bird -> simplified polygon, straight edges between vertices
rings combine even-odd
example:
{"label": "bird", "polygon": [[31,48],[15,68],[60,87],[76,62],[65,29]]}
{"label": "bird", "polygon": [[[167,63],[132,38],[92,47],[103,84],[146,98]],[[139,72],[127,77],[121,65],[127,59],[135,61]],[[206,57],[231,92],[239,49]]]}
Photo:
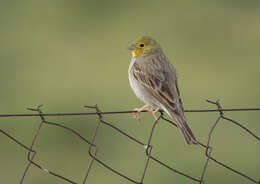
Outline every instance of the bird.
{"label": "bird", "polygon": [[136,119],[140,120],[140,113],[143,111],[147,111],[151,113],[156,120],[156,113],[162,110],[168,114],[171,118],[175,120],[178,128],[183,135],[188,145],[189,144],[199,144],[188,124],[184,115],[184,110],[182,101],[178,87],[176,70],[167,58],[158,42],[149,36],[142,36],[141,38],[129,45],[128,49],[132,51],[132,56],[128,70],[128,76],[131,88],[132,88],[136,96],[146,104],[143,107],[134,109],[134,115]]}

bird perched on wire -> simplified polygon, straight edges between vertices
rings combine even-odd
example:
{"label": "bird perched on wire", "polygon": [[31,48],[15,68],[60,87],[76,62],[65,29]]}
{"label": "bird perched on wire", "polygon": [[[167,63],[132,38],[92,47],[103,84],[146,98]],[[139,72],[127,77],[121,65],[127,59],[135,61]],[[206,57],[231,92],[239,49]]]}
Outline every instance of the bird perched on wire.
{"label": "bird perched on wire", "polygon": [[[198,142],[193,134],[186,121],[184,114],[183,106],[178,87],[177,82],[177,77],[176,70],[165,55],[162,49],[158,43],[152,38],[147,36],[143,36],[138,40],[133,43],[128,47],[132,52],[132,57],[128,72],[130,84],[137,97],[146,103],[143,107],[134,109],[136,111],[134,115],[139,121],[140,117],[140,112],[146,110],[151,113],[156,120],[157,118],[155,114],[160,110],[165,111],[171,118],[175,119],[177,126],[183,134],[185,139],[188,144],[197,144]],[[150,109],[151,106],[155,110]]]}

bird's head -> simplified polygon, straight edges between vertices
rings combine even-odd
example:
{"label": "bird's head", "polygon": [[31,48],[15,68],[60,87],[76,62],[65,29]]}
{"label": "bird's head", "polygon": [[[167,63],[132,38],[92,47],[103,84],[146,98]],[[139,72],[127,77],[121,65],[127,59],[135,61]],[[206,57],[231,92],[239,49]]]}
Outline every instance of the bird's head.
{"label": "bird's head", "polygon": [[159,44],[152,38],[148,36],[143,36],[138,40],[131,44],[128,48],[128,49],[133,51],[132,52],[133,57],[140,56],[145,56],[156,53],[157,52],[161,51],[161,48]]}

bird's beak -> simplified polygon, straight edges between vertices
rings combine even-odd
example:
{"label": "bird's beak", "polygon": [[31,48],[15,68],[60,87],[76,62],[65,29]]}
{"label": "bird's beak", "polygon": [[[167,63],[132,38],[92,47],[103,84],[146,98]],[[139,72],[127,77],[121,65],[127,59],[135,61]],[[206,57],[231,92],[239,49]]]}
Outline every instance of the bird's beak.
{"label": "bird's beak", "polygon": [[137,48],[134,44],[132,44],[128,46],[129,51],[130,50],[133,50]]}

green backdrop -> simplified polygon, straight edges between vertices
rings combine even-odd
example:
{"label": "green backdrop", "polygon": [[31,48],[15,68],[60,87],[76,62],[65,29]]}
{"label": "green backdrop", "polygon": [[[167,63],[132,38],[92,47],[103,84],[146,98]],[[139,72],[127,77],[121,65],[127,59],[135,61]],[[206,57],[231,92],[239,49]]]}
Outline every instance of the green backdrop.
{"label": "green backdrop", "polygon": [[[204,101],[220,99],[224,108],[260,107],[259,88],[260,46],[260,1],[202,0],[166,1],[147,0],[139,1],[107,0],[67,1],[62,0],[30,1],[1,1],[0,2],[0,85],[0,113],[27,113],[26,107],[33,107],[44,103],[43,111],[47,113],[66,112],[87,112],[82,106],[98,104],[102,111],[130,110],[143,105],[135,96],[129,85],[127,72],[131,54],[126,48],[133,41],[143,35],[150,35],[160,43],[166,54],[177,69],[180,89],[185,109],[207,109],[216,107]],[[81,184],[90,160],[88,156],[88,146],[71,134],[61,129],[44,125],[35,146],[38,153],[35,159],[43,166],[75,181]],[[214,157],[255,179],[259,178],[260,163],[259,158],[260,153],[259,142],[241,129],[223,120],[217,127],[212,141]],[[172,167],[199,178],[205,159],[204,150],[198,147],[185,145],[181,134],[172,126],[161,121],[156,129],[153,139],[153,154]],[[138,180],[141,176],[145,161],[145,153],[143,148],[109,128],[102,126],[97,138],[97,143],[100,147],[98,157],[113,167]],[[0,183],[18,183],[26,166],[26,152],[2,134],[0,138]],[[147,141],[153,120],[150,114],[143,114],[141,123],[136,122],[129,113],[124,115],[106,115],[105,119],[142,141]],[[37,117],[22,118],[0,118],[0,127],[28,146],[40,121]],[[144,182],[149,184],[164,183],[193,183],[186,178],[170,171],[154,162],[150,162]],[[206,142],[209,130],[217,117],[217,113],[185,113],[195,134],[202,142]],[[210,161],[205,178],[207,184],[226,183],[251,183],[242,177],[237,175]],[[57,121],[76,130],[90,140],[97,121],[95,116],[87,117],[52,117],[47,120]],[[131,183],[115,175],[95,162],[88,178],[88,183]],[[225,115],[238,121],[258,135],[260,130],[259,112],[230,112]],[[35,167],[31,167],[23,183],[30,184],[63,183],[65,182],[41,171]]]}

